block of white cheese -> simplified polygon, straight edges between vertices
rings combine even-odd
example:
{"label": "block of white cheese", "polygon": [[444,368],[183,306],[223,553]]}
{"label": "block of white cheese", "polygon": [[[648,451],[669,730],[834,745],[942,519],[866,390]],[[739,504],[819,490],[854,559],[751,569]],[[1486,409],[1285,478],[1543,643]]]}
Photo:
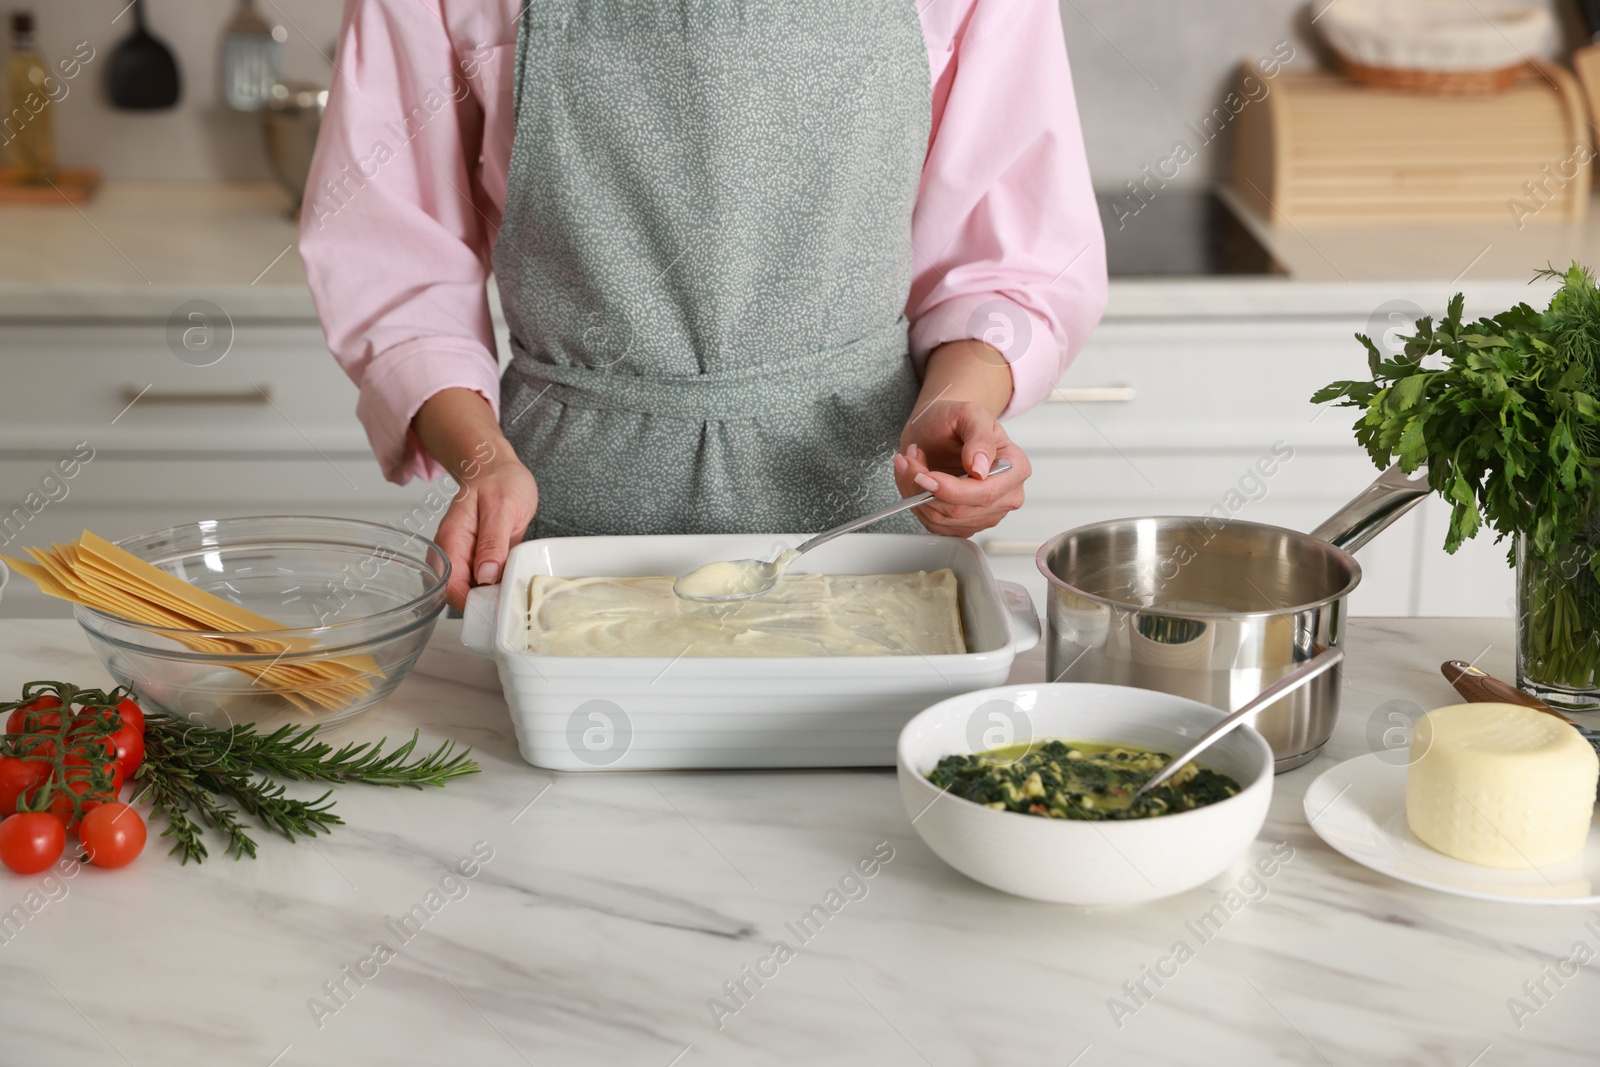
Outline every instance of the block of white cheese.
{"label": "block of white cheese", "polygon": [[1413,734],[1406,787],[1406,816],[1413,834],[1439,852],[1471,863],[1502,868],[1545,867],[1570,860],[1584,848],[1593,815],[1600,764],[1593,747],[1571,726],[1546,713],[1513,704],[1475,703],[1438,708],[1419,719]]}

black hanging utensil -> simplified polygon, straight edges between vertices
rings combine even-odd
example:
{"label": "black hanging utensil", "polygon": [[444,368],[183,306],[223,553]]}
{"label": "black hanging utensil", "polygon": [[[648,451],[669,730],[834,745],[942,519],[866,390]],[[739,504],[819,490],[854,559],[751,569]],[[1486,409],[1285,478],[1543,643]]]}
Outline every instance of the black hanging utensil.
{"label": "black hanging utensil", "polygon": [[135,26],[133,33],[114,49],[107,62],[106,87],[112,106],[126,110],[158,110],[172,107],[179,100],[181,81],[176,60],[168,47],[146,29],[142,0],[133,0],[131,5]]}

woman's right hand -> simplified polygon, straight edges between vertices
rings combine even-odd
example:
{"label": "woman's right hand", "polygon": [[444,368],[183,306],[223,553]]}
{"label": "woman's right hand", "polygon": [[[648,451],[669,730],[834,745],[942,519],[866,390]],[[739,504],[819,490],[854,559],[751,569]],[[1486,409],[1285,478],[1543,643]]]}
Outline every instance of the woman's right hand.
{"label": "woman's right hand", "polygon": [[510,548],[520,542],[537,509],[537,486],[532,474],[513,453],[501,456],[498,449],[494,458],[483,464],[475,476],[462,478],[461,487],[440,522],[436,538],[450,560],[453,572],[446,590],[447,603],[459,610],[463,609],[470,586],[495,584],[500,580]]}
{"label": "woman's right hand", "polygon": [[498,583],[511,547],[520,542],[536,511],[539,496],[535,479],[503,435],[488,402],[476,391],[452,387],[428,398],[411,423],[421,446],[455,478],[460,487],[440,523],[436,538],[451,562],[452,574],[446,590],[447,603],[461,611],[471,586]]}

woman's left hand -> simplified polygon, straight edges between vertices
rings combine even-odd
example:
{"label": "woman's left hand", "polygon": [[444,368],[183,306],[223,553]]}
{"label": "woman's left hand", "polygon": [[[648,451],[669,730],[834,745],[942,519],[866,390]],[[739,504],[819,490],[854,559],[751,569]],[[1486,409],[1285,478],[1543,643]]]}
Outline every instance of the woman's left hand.
{"label": "woman's left hand", "polygon": [[[1027,455],[1010,440],[999,420],[984,405],[968,400],[937,400],[916,409],[900,440],[901,452],[894,457],[895,480],[903,497],[927,490],[936,494],[935,500],[913,510],[926,529],[934,534],[965,537],[992,527],[1024,502],[1023,483],[1032,471]],[[1000,458],[1011,461],[1012,470],[989,477],[988,472]]]}

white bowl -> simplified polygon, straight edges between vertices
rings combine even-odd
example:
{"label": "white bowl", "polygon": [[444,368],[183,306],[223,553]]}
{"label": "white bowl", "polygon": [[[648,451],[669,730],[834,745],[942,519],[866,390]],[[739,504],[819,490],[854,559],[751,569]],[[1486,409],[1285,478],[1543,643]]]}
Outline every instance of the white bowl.
{"label": "white bowl", "polygon": [[1135,903],[1170,896],[1198,886],[1226,870],[1257,836],[1267,813],[1273,786],[1273,754],[1265,739],[1249,725],[1239,727],[1208,750],[1198,762],[1238,781],[1242,790],[1231,798],[1191,811],[1127,821],[1063,820],[993,809],[944,793],[925,778],[942,757],[1038,739],[1115,743],[1176,754],[1223,716],[1214,707],[1170,694],[1121,686],[1071,683],[1004,686],[962,694],[929,707],[906,724],[898,743],[898,776],[905,809],[919,835],[940,858],[976,881],[1017,896],[1082,906]]}

